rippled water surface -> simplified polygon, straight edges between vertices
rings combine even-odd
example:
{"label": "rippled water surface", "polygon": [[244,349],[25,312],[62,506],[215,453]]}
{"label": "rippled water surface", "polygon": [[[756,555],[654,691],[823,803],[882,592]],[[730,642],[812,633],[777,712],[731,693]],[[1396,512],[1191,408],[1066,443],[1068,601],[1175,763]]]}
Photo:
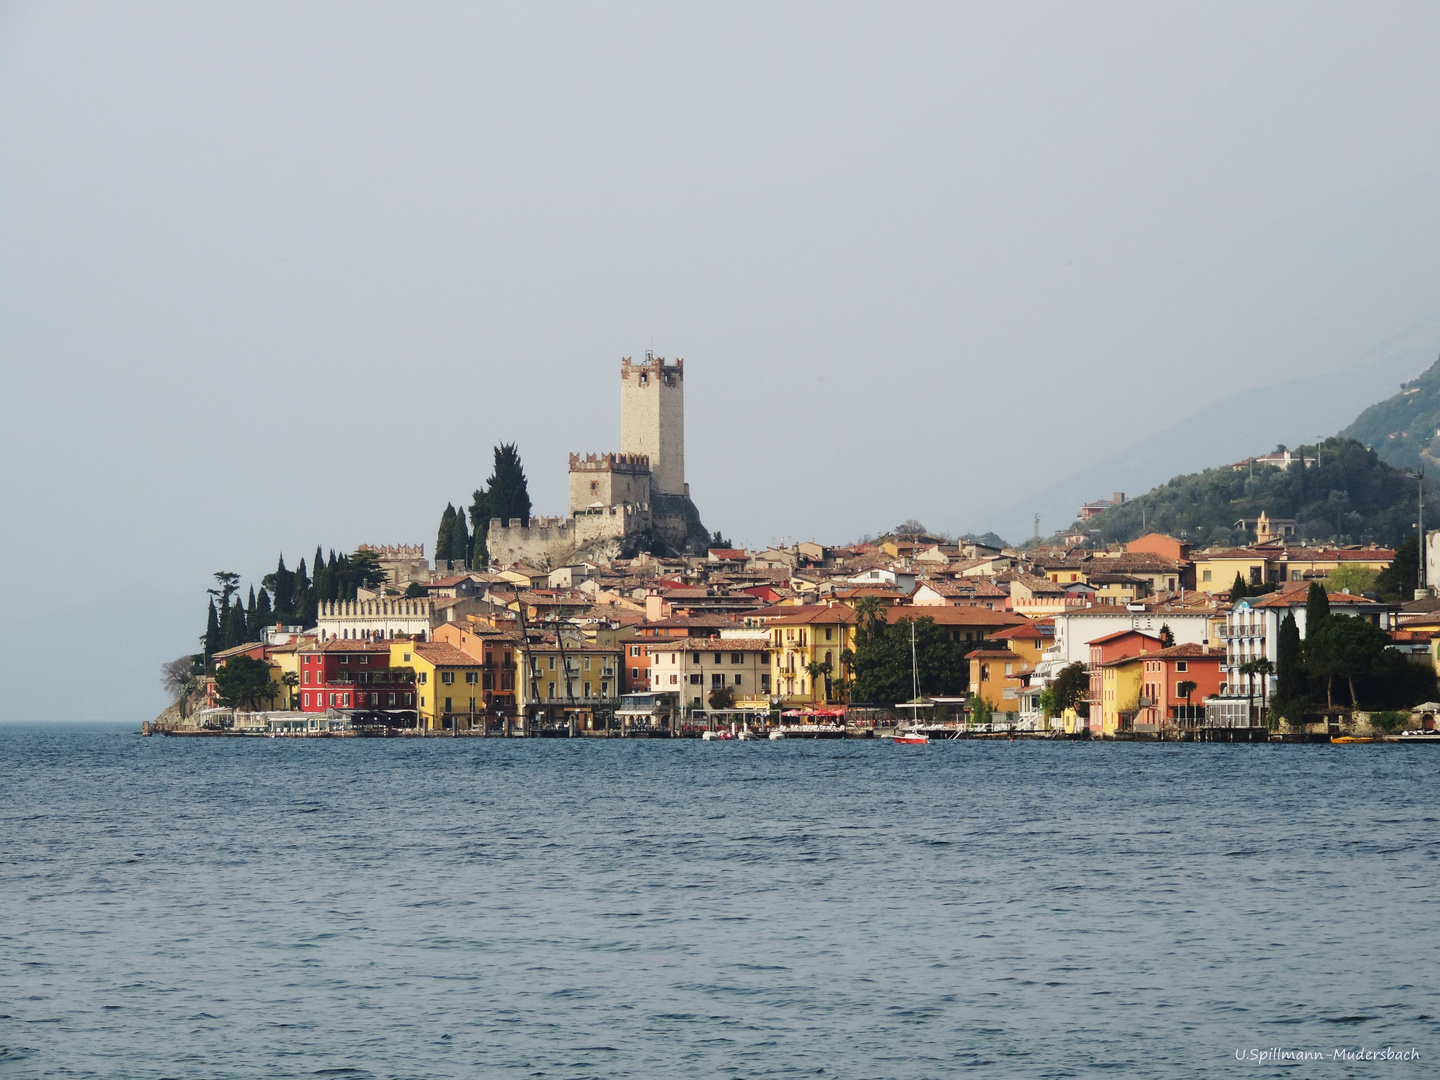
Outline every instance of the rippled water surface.
{"label": "rippled water surface", "polygon": [[[1214,747],[970,742],[907,748],[869,742],[712,744],[690,741],[144,739],[116,728],[43,728],[0,725],[0,1077],[820,1077],[1083,1076],[1440,1075],[1439,751],[1433,746]],[[1320,1049],[1414,1046],[1419,1064],[1310,1064],[1297,1070],[1235,1060],[1237,1049]]]}

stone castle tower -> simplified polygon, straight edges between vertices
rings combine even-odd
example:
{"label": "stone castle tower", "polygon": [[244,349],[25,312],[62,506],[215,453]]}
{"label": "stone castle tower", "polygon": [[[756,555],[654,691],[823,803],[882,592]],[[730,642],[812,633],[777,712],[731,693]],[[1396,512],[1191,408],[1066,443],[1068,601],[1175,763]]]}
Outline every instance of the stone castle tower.
{"label": "stone castle tower", "polygon": [[563,519],[532,518],[532,526],[522,526],[519,520],[489,522],[486,542],[493,562],[499,566],[522,562],[543,568],[562,565],[566,560],[600,554],[606,548],[627,558],[640,550],[704,553],[711,539],[691,499],[685,478],[683,359],[667,360],[648,351],[643,362],[621,360],[621,450],[617,453],[569,454],[569,516]]}
{"label": "stone castle tower", "polygon": [[634,364],[628,356],[621,360],[621,429],[620,450],[622,454],[647,458],[650,466],[652,495],[688,496],[684,463],[684,405],[683,358],[669,363],[647,351],[644,362]]}

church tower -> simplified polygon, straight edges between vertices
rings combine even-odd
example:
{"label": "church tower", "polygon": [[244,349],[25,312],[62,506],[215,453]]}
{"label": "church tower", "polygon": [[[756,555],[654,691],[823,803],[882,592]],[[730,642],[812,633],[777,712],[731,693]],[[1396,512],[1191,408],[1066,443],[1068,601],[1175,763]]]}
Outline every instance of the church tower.
{"label": "church tower", "polygon": [[647,351],[644,362],[634,364],[628,356],[621,361],[621,454],[648,456],[654,495],[688,496],[684,466],[683,359],[677,358],[671,364]]}

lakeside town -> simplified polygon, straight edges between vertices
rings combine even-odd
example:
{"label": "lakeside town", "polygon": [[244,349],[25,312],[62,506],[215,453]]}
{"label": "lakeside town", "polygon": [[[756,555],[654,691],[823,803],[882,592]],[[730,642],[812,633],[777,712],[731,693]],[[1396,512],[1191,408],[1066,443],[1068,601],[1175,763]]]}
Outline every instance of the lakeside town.
{"label": "lakeside town", "polygon": [[[703,526],[684,475],[684,362],[649,356],[621,362],[621,449],[569,456],[569,515],[533,518],[517,449],[497,446],[495,473],[468,510],[447,507],[429,557],[424,543],[371,545],[277,569],[242,603],[238,575],[217,573],[202,652],[165,666],[174,705],[144,731],[201,735],[816,738],[1075,738],[1213,741],[1438,739],[1435,671],[1440,649],[1440,602],[1430,594],[1418,537],[1396,549],[1373,543],[1312,544],[1297,537],[1297,521],[1267,515],[1234,522],[1246,543],[1195,545],[1156,531],[1123,543],[1103,542],[1086,523],[1126,502],[1123,493],[1080,506],[1072,532],[1014,547],[992,537],[951,539],[908,521],[882,538],[835,546],[812,541],[754,551],[737,548]],[[1239,463],[1248,471],[1308,467],[1286,451]]]}

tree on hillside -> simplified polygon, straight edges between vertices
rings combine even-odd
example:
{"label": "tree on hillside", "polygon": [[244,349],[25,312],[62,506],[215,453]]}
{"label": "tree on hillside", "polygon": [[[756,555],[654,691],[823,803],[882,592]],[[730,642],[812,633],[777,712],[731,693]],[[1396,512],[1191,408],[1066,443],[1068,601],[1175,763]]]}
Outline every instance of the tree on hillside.
{"label": "tree on hillside", "polygon": [[230,658],[215,673],[217,698],[223,706],[257,712],[265,701],[273,701],[276,691],[275,685],[271,680],[269,667],[264,661],[241,655]]}
{"label": "tree on hillside", "polygon": [[374,590],[383,586],[386,580],[385,572],[380,563],[380,554],[372,548],[361,547],[349,556],[348,571],[357,587]]}
{"label": "tree on hillside", "polygon": [[1162,623],[1158,632],[1162,648],[1169,648],[1174,647],[1176,643],[1174,635],[1168,624]]}
{"label": "tree on hillside", "polygon": [[295,621],[307,629],[316,625],[318,614],[318,599],[314,585],[307,572],[305,560],[302,558],[295,573],[295,586],[294,609]]}
{"label": "tree on hillside", "polygon": [[[884,632],[860,644],[855,651],[852,699],[889,706],[912,698],[911,628],[907,619],[887,628]],[[950,640],[949,633],[935,626],[934,619],[923,617],[914,621],[914,650],[921,694],[930,695],[956,695],[965,693],[969,684],[969,665],[964,646]]]}
{"label": "tree on hillside", "polygon": [[1328,707],[1333,707],[1333,679],[1338,676],[1346,679],[1350,690],[1352,705],[1358,705],[1355,683],[1356,676],[1369,672],[1389,644],[1388,634],[1360,616],[1329,615],[1316,628],[1306,631],[1305,650],[1307,664],[1313,672],[1326,678]]}
{"label": "tree on hillside", "polygon": [[262,587],[258,592],[255,618],[246,620],[250,623],[249,627],[252,637],[256,640],[260,640],[260,633],[274,621],[274,615],[270,600],[269,593]]}
{"label": "tree on hillside", "polygon": [[1411,599],[1418,584],[1420,550],[1418,538],[1412,535],[1400,544],[1391,563],[1375,577],[1374,587],[1386,601],[1404,603]]}
{"label": "tree on hillside", "polygon": [[221,624],[221,632],[222,650],[233,648],[243,644],[249,640],[247,624],[243,605],[237,601],[229,607]]}

